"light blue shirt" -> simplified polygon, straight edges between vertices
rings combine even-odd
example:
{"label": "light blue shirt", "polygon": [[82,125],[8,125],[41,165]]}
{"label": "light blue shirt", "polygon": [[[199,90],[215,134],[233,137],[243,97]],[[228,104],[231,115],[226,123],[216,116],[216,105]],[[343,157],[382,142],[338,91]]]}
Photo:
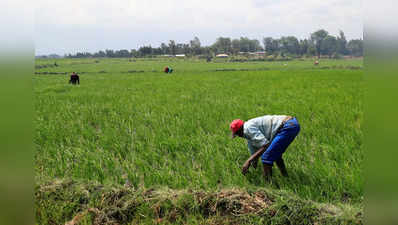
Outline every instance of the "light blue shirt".
{"label": "light blue shirt", "polygon": [[248,140],[248,148],[253,155],[259,149],[272,141],[278,131],[279,127],[281,126],[283,121],[287,116],[283,115],[267,115],[251,119],[244,123],[243,128],[243,137]]}

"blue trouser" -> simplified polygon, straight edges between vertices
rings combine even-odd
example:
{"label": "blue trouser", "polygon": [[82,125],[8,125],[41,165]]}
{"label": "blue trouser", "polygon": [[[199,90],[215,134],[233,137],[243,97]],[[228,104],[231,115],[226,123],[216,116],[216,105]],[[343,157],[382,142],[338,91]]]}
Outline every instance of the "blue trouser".
{"label": "blue trouser", "polygon": [[279,160],[282,156],[282,155],[290,144],[295,138],[298,134],[300,130],[300,126],[296,118],[291,118],[293,119],[288,120],[278,132],[265,152],[262,154],[261,159],[263,164],[273,165],[273,162]]}

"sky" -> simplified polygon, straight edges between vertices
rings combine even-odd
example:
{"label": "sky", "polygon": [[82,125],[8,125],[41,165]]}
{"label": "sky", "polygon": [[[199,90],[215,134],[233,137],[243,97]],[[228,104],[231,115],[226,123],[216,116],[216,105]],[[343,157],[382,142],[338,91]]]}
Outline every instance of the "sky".
{"label": "sky", "polygon": [[237,0],[70,0],[66,1],[52,0],[36,0],[34,37],[36,55],[50,54],[54,53],[62,55],[69,53],[84,52],[94,52],[107,49],[136,49],[147,44],[157,48],[162,42],[167,43],[172,39],[179,43],[187,43],[197,35],[203,45],[211,45],[219,36],[237,38],[244,36],[260,40],[264,37],[278,37],[291,35],[301,38],[308,38],[311,32],[321,29],[325,29],[333,35],[338,35],[339,30],[344,30],[347,39],[363,38],[363,13],[361,0]]}

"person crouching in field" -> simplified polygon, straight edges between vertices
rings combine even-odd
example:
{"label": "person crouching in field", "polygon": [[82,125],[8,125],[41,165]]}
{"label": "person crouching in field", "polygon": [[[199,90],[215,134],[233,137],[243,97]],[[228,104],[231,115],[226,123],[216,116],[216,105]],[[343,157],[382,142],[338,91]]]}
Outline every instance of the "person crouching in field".
{"label": "person crouching in field", "polygon": [[280,115],[266,115],[264,116],[252,119],[245,122],[243,120],[237,119],[231,122],[230,127],[233,138],[237,136],[247,139],[248,143],[248,147],[251,153],[251,157],[243,164],[242,173],[245,175],[252,164],[256,169],[258,160],[261,155],[261,160],[263,164],[263,171],[266,182],[271,180],[273,164],[275,161],[283,176],[288,176],[288,174],[282,156],[286,149],[299,133],[300,129],[300,125],[295,117]]}
{"label": "person crouching in field", "polygon": [[168,66],[164,68],[164,72],[167,73],[172,73],[173,71],[174,70],[170,67]]}
{"label": "person crouching in field", "polygon": [[73,72],[70,77],[69,83],[74,85],[79,84],[80,86],[80,80],[78,75],[74,72]]}

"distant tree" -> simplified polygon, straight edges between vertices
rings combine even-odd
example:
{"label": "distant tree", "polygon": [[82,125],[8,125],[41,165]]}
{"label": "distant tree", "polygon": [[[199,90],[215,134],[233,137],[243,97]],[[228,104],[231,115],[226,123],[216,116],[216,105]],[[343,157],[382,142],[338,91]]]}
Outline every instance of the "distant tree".
{"label": "distant tree", "polygon": [[330,59],[334,53],[335,54],[337,50],[337,41],[336,37],[329,35],[327,35],[322,41],[321,48],[320,50],[322,55],[328,55]]}
{"label": "distant tree", "polygon": [[261,46],[260,42],[258,40],[254,39],[250,40],[249,38],[249,50],[250,52],[254,52],[263,50],[263,48]]}
{"label": "distant tree", "polygon": [[106,57],[106,52],[102,51],[99,51],[100,58],[101,57]]}
{"label": "distant tree", "polygon": [[328,36],[328,32],[322,29],[311,34],[311,40],[315,47],[318,58],[320,58],[321,53],[321,49],[322,43],[327,36]]}
{"label": "distant tree", "polygon": [[183,52],[183,54],[188,55],[192,54],[192,49],[191,49],[189,44],[183,44],[182,48]]}
{"label": "distant tree", "polygon": [[114,52],[115,51],[111,50],[107,49],[106,51],[105,49],[106,57],[112,58],[113,57],[115,57]]}
{"label": "distant tree", "polygon": [[183,52],[183,44],[181,43],[177,43],[176,46],[175,50],[175,54],[182,54]]}
{"label": "distant tree", "polygon": [[233,39],[231,43],[231,49],[233,54],[237,54],[240,50],[240,40],[238,39]]}
{"label": "distant tree", "polygon": [[229,53],[236,54],[240,52],[253,52],[262,50],[266,51],[267,55],[315,55],[319,57],[323,54],[330,57],[334,54],[361,56],[363,55],[363,40],[361,39],[347,41],[344,32],[340,31],[339,36],[336,37],[329,35],[327,31],[322,29],[311,33],[310,38],[300,40],[293,36],[285,36],[278,39],[270,37],[262,38],[263,48],[258,40],[246,37],[242,37],[232,40],[228,37],[219,37],[211,46],[202,46],[198,36],[186,43],[177,43],[171,39],[168,44],[162,42],[159,47],[154,48],[149,45],[141,47],[137,50],[133,49],[129,51],[123,49],[114,51],[108,49],[104,51],[99,51],[95,53],[83,52],[79,52],[75,54],[66,54],[65,57],[70,58],[105,57],[144,57],[150,55],[173,54],[200,55],[205,55],[211,57],[218,53]]}
{"label": "distant tree", "polygon": [[153,51],[151,46],[150,45],[148,46],[144,46],[139,48],[138,51],[140,54],[140,56],[145,56],[152,55]]}
{"label": "distant tree", "polygon": [[211,57],[215,55],[216,49],[212,46],[214,45],[210,46],[202,47],[202,54],[206,55]]}
{"label": "distant tree", "polygon": [[162,54],[170,54],[170,50],[168,46],[164,43],[161,43],[160,49],[161,47]]}
{"label": "distant tree", "polygon": [[131,55],[129,51],[124,49],[122,50],[116,51],[115,53],[116,57],[126,58],[131,57]]}
{"label": "distant tree", "polygon": [[340,30],[339,35],[339,37],[337,37],[337,53],[342,54],[340,55],[345,55],[349,54],[349,52],[347,48],[347,42],[344,32]]}
{"label": "distant tree", "polygon": [[176,53],[176,46],[177,48],[175,41],[174,40],[170,40],[169,43],[169,48],[170,54],[175,55]]}
{"label": "distant tree", "polygon": [[135,58],[139,57],[139,53],[136,49],[132,49],[130,52],[131,57],[135,57]]}
{"label": "distant tree", "polygon": [[231,39],[226,37],[219,37],[213,45],[217,53],[230,53],[232,49],[231,47],[232,47]]}
{"label": "distant tree", "polygon": [[250,44],[250,39],[246,37],[241,37],[239,41],[240,41],[240,52],[248,52],[250,51],[250,47],[251,43]]}
{"label": "distant tree", "polygon": [[273,37],[267,37],[263,39],[263,43],[265,50],[268,55],[272,55],[278,52],[279,50],[279,41],[276,39],[271,38]]}
{"label": "distant tree", "polygon": [[101,57],[106,57],[106,53],[103,51],[102,50],[98,51],[98,52],[94,54],[94,57],[103,58]]}
{"label": "distant tree", "polygon": [[286,37],[282,37],[280,40],[281,51],[284,53],[287,53],[297,55],[300,53],[300,47],[299,42],[297,38],[293,36],[288,36]]}
{"label": "distant tree", "polygon": [[299,44],[300,48],[299,54],[302,55],[310,54],[309,53],[310,44],[309,40],[305,39],[304,40],[300,40]]}
{"label": "distant tree", "polygon": [[152,54],[155,55],[161,55],[162,54],[162,50],[159,46],[158,48],[152,48]]}
{"label": "distant tree", "polygon": [[87,58],[92,57],[92,54],[88,52],[85,52],[81,53],[83,52],[78,52],[77,54],[76,52],[75,58]]}
{"label": "distant tree", "polygon": [[197,55],[201,54],[201,43],[198,37],[194,37],[194,39],[190,41],[190,45],[189,45],[191,49],[192,53],[192,54]]}
{"label": "distant tree", "polygon": [[314,45],[312,44],[310,44],[308,48],[308,49],[307,53],[312,56],[313,56],[317,55],[317,51]]}
{"label": "distant tree", "polygon": [[355,40],[350,40],[347,45],[347,47],[349,51],[352,56],[363,56],[364,52],[363,51],[363,40],[361,39],[353,39]]}
{"label": "distant tree", "polygon": [[263,50],[259,41],[255,39],[250,39],[246,37],[241,37],[239,40],[240,51],[243,52],[253,52]]}

